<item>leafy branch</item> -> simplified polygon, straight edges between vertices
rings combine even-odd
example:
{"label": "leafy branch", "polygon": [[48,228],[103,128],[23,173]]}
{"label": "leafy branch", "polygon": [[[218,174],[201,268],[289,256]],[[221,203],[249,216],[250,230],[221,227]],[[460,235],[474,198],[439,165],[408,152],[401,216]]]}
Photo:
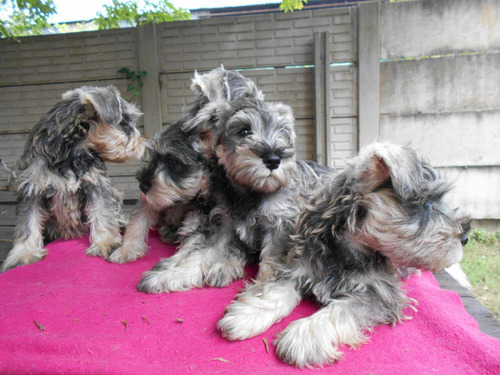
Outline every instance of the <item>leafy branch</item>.
{"label": "leafy branch", "polygon": [[117,73],[125,74],[127,78],[132,82],[127,85],[127,92],[131,92],[135,97],[139,97],[144,83],[144,82],[141,80],[147,76],[147,71],[141,71],[137,73],[125,67],[118,70]]}
{"label": "leafy branch", "polygon": [[279,8],[286,13],[288,11],[292,12],[295,10],[302,10],[304,5],[308,3],[308,1],[306,0],[282,0],[282,1]]}
{"label": "leafy branch", "polygon": [[160,23],[181,20],[190,20],[190,14],[187,10],[180,8],[175,8],[169,1],[163,0],[157,2],[149,0],[144,1],[144,7],[140,9],[138,5],[137,1],[127,1],[123,2],[119,0],[113,0],[112,5],[103,5],[105,12],[103,13],[98,12],[96,21],[99,29],[104,29],[119,28],[121,21],[133,27],[152,22]]}
{"label": "leafy branch", "polygon": [[35,35],[40,34],[43,29],[49,26],[47,19],[52,15],[57,13],[53,0],[0,0],[0,7],[4,14],[8,15],[7,19],[0,19],[0,37],[13,38],[17,36]]}

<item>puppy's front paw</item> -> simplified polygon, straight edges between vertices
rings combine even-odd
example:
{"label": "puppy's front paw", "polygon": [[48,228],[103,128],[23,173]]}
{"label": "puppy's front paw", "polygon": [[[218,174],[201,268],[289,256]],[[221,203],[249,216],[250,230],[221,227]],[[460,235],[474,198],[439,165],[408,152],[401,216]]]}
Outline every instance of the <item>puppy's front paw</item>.
{"label": "puppy's front paw", "polygon": [[230,340],[241,340],[253,337],[262,333],[274,324],[289,314],[295,307],[300,302],[301,298],[293,283],[285,281],[286,282],[270,282],[262,284],[254,284],[248,287],[239,295],[237,300],[227,307],[225,316],[219,321],[218,326],[223,336]]}
{"label": "puppy's front paw", "polygon": [[[265,311],[249,304],[239,301],[235,301],[229,306],[225,315],[218,323],[217,327],[221,332],[222,336],[232,341],[247,339],[258,335],[267,330],[274,321],[274,319],[267,316]],[[274,314],[271,310],[268,314]],[[257,299],[254,300],[258,303]]]}
{"label": "puppy's front paw", "polygon": [[146,251],[142,249],[133,248],[129,246],[123,245],[114,251],[109,257],[108,261],[114,263],[125,263],[134,261],[144,256]]}
{"label": "puppy's front paw", "polygon": [[118,244],[111,245],[99,244],[91,244],[91,246],[86,249],[85,253],[90,256],[95,256],[100,257],[106,259],[108,259],[109,255],[113,250],[114,249],[120,245]]}
{"label": "puppy's front paw", "polygon": [[169,261],[169,259],[164,259],[157,264],[152,270],[144,273],[142,279],[136,288],[140,291],[148,293],[166,293],[180,291],[186,291],[194,287],[202,287],[202,276],[201,269],[181,266]]}
{"label": "puppy's front paw", "polygon": [[276,352],[282,361],[300,368],[326,365],[342,358],[342,354],[334,345],[331,339],[330,335],[324,333],[319,326],[310,323],[307,317],[293,322],[283,331],[280,333],[274,343],[276,347]]}
{"label": "puppy's front paw", "polygon": [[45,257],[48,252],[45,248],[35,249],[25,250],[27,249],[21,249],[19,245],[16,245],[9,253],[8,257],[4,262],[0,270],[0,272],[5,272],[11,269],[19,266],[31,264],[37,262]]}
{"label": "puppy's front paw", "polygon": [[205,277],[205,284],[209,286],[218,287],[224,287],[230,284],[230,283],[243,277],[244,271],[244,264],[237,262],[217,262],[212,264]]}

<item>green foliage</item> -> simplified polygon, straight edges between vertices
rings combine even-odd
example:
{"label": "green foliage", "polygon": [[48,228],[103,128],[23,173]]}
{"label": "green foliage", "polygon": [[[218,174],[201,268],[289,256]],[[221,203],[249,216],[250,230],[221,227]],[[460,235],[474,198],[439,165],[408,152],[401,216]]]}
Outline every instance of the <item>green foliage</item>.
{"label": "green foliage", "polygon": [[469,238],[471,242],[471,243],[490,244],[495,244],[495,243],[500,241],[500,231],[495,233],[488,232],[481,228],[476,229],[470,233]]}
{"label": "green foliage", "polygon": [[118,73],[125,74],[127,78],[132,82],[127,85],[127,92],[131,93],[136,97],[140,96],[143,85],[142,79],[147,76],[147,71],[141,71],[137,73],[125,67],[117,71]]}
{"label": "green foliage", "polygon": [[473,291],[480,302],[490,309],[490,311],[500,320],[500,231],[495,234],[487,232],[481,229],[476,229],[470,236],[471,241],[464,247],[464,257],[461,263],[462,268],[467,275],[473,287]]}
{"label": "green foliage", "polygon": [[301,10],[303,7],[303,5],[308,3],[307,0],[282,0],[281,4],[280,5],[280,10],[284,11],[285,13],[289,11],[293,12],[295,10]]}
{"label": "green foliage", "polygon": [[130,26],[135,27],[139,25],[154,22],[159,23],[180,20],[186,20],[190,19],[190,15],[189,11],[179,8],[175,8],[169,1],[163,0],[157,2],[149,0],[144,0],[145,6],[140,10],[137,1],[127,1],[113,0],[112,5],[104,5],[105,14],[98,12],[96,21],[99,29],[105,29],[118,28],[122,20]]}
{"label": "green foliage", "polygon": [[[40,34],[43,29],[48,26],[47,18],[56,13],[56,9],[53,0],[0,0],[0,5],[3,12],[0,21],[0,37],[14,38],[19,36],[36,35]],[[3,14],[7,15],[6,19],[3,18]]]}

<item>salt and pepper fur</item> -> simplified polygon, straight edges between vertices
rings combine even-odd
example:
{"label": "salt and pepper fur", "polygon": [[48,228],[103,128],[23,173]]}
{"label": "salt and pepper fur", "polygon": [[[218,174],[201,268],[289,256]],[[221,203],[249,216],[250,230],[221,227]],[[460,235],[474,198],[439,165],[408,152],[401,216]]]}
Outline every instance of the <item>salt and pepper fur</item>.
{"label": "salt and pepper fur", "polygon": [[13,240],[14,245],[2,267],[2,272],[17,266],[36,262],[45,256],[44,241],[59,238],[67,239],[89,234],[91,245],[87,250],[86,254],[106,258],[113,249],[121,243],[120,227],[124,222],[121,211],[121,195],[111,184],[106,174],[105,161],[123,163],[142,156],[144,152],[143,139],[136,127],[136,123],[141,114],[135,106],[123,100],[115,86],[102,87],[84,87],[66,92],[61,99],[34,127],[28,137],[23,153],[14,170],[18,204],[17,209],[18,223]]}
{"label": "salt and pepper fur", "polygon": [[340,345],[356,347],[366,341],[374,326],[385,324],[394,324],[406,319],[405,308],[414,308],[414,301],[407,297],[400,285],[398,268],[413,267],[436,271],[460,261],[470,225],[470,218],[456,210],[448,208],[443,199],[450,188],[449,184],[438,176],[431,166],[411,149],[388,144],[375,143],[366,148],[340,172],[314,194],[300,214],[288,248],[276,259],[279,272],[274,278],[260,279],[246,287],[228,309],[218,326],[224,336],[231,340],[240,340],[258,335],[289,314],[302,298],[311,297],[321,305],[321,309],[311,316],[293,322],[275,339],[276,352],[283,361],[301,368],[326,365],[341,358]]}
{"label": "salt and pepper fur", "polygon": [[[137,175],[142,192],[141,201],[133,212],[125,233],[123,246],[110,256],[110,261],[121,263],[132,261],[144,255],[147,250],[146,240],[149,229],[155,225],[159,227],[164,242],[178,242],[179,248],[176,258],[196,245],[198,236],[193,233],[195,227],[201,230],[216,230],[207,222],[215,222],[218,215],[210,212],[209,166],[204,154],[211,143],[211,138],[208,132],[211,127],[211,119],[198,115],[209,105],[220,100],[230,101],[244,95],[252,95],[263,97],[253,83],[234,71],[227,71],[222,67],[201,75],[195,72],[192,89],[196,95],[195,99],[185,110],[182,119],[170,127],[150,142],[150,157],[146,165]],[[216,241],[218,246],[224,249],[224,241]],[[192,125],[195,121],[197,126]]]}
{"label": "salt and pepper fur", "polygon": [[[437,271],[460,261],[471,218],[445,205],[444,198],[450,187],[429,164],[410,148],[378,143],[372,144],[351,160],[343,171],[338,172],[310,161],[296,160],[294,120],[291,108],[283,104],[267,102],[254,83],[237,72],[219,68],[204,74],[196,74],[191,85],[197,96],[181,120],[148,142],[149,159],[137,176],[140,183],[141,199],[131,216],[122,245],[108,259],[121,264],[142,257],[147,251],[147,234],[152,225],[160,226],[163,239],[180,243],[176,254],[159,262],[143,276],[137,289],[150,293],[182,291],[195,287],[212,286],[222,287],[243,276],[245,265],[258,261],[259,271],[256,280],[248,284],[227,309],[217,327],[228,340],[243,340],[260,334],[289,314],[303,298],[312,298],[322,306],[315,314],[291,323],[276,339],[276,352],[283,361],[298,367],[322,366],[342,358],[341,345],[356,347],[366,341],[374,326],[396,323],[408,318],[404,309],[414,308],[415,302],[406,295],[401,286],[401,278],[419,268]],[[1,270],[40,260],[46,253],[43,244],[44,236],[70,238],[90,233],[91,244],[86,254],[106,257],[122,243],[119,228],[122,222],[120,197],[105,175],[104,161],[125,162],[144,153],[144,143],[134,125],[140,112],[120,98],[116,89],[84,87],[64,94],[63,99],[34,127],[16,169],[19,219],[14,245]]]}
{"label": "salt and pepper fur", "polygon": [[186,216],[181,227],[176,231],[179,235],[179,246],[175,256],[162,260],[150,271],[145,273],[137,288],[142,291],[152,293],[179,291],[206,285],[215,286],[224,286],[243,276],[244,266],[254,255],[236,235],[230,214],[217,203],[219,193],[214,189],[219,172],[214,149],[217,138],[215,131],[219,125],[217,117],[220,108],[227,108],[234,103],[246,100],[248,98],[263,98],[263,94],[257,89],[254,83],[235,71],[227,71],[222,67],[201,75],[196,73],[191,87],[197,94],[198,105],[195,111],[191,111],[192,118],[183,124],[184,131],[197,134],[200,141],[199,147],[207,164],[207,183],[204,197],[210,204],[209,210],[194,212]]}
{"label": "salt and pepper fur", "polygon": [[[185,232],[184,241],[175,255],[158,263],[152,270],[144,274],[138,289],[149,293],[172,292],[208,285],[213,286],[223,286],[243,275],[244,265],[259,260],[259,278],[266,279],[275,273],[276,257],[285,250],[297,216],[312,187],[321,182],[331,170],[313,162],[297,161],[295,157],[295,143],[294,118],[290,107],[283,104],[266,102],[253,83],[235,72],[226,73],[239,79],[226,80],[226,85],[211,84],[212,73],[195,77],[194,86],[208,91],[206,97],[212,98],[187,125],[187,129],[194,130],[203,135],[202,147],[209,166],[209,180],[210,198],[214,205],[208,216],[202,220],[198,217],[186,223],[190,232]],[[225,95],[216,90],[238,91],[239,95]]]}
{"label": "salt and pepper fur", "polygon": [[188,214],[192,211],[201,213],[208,203],[204,197],[206,190],[205,161],[195,147],[198,143],[197,138],[182,129],[183,119],[177,123],[172,125],[160,135],[150,142],[149,159],[146,164],[136,175],[140,183],[141,195],[140,201],[133,211],[125,232],[122,246],[112,253],[109,259],[111,262],[122,263],[133,261],[145,255],[147,251],[147,236],[151,227],[157,226],[162,228],[164,240],[171,242],[177,242],[177,232]]}

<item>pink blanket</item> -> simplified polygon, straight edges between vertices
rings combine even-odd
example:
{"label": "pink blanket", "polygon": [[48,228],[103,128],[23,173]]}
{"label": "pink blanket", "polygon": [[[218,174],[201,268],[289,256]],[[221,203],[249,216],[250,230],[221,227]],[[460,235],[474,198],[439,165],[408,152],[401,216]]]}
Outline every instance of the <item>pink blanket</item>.
{"label": "pink blanket", "polygon": [[[419,301],[419,312],[408,311],[413,319],[392,327],[387,326],[377,327],[371,336],[370,342],[355,350],[344,348],[345,356],[342,361],[322,369],[298,370],[280,362],[274,353],[273,338],[292,320],[311,314],[317,308],[312,303],[302,302],[291,315],[260,336],[242,342],[230,342],[221,337],[215,327],[225,308],[244,284],[238,281],[225,288],[207,288],[172,294],[148,295],[135,290],[142,272],[148,270],[162,257],[170,256],[175,248],[161,244],[155,232],[149,239],[151,249],[145,258],[125,265],[110,264],[102,259],[84,256],[84,250],[88,245],[87,239],[54,242],[48,246],[49,253],[45,259],[33,265],[20,267],[0,275],[0,374],[7,374],[242,374],[292,374],[296,373],[355,374],[500,374],[500,341],[481,333],[475,320],[467,314],[457,294],[440,289],[433,275],[429,273],[413,277],[407,283],[408,294]],[[255,269],[248,268],[249,278],[255,274]]]}

